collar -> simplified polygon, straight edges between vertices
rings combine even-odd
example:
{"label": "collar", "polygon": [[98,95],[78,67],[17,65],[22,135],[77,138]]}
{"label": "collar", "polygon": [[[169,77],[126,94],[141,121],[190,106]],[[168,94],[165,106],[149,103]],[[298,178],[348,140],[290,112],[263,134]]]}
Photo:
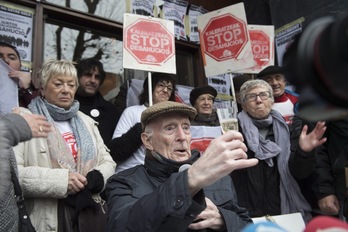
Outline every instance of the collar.
{"label": "collar", "polygon": [[77,93],[75,95],[75,99],[77,100],[81,103],[85,105],[90,105],[94,104],[94,102],[102,97],[99,91],[97,91],[95,95],[91,96],[82,96]]}
{"label": "collar", "polygon": [[281,102],[285,102],[289,99],[288,98],[285,92],[283,94],[279,96],[274,98],[274,102],[276,103]]}
{"label": "collar", "polygon": [[167,178],[173,174],[174,173],[178,172],[179,168],[184,164],[191,164],[198,159],[200,155],[199,151],[195,150],[191,150],[191,156],[188,160],[181,162],[179,162],[168,159],[157,153],[152,154],[151,151],[146,151],[145,163],[144,165],[148,173],[153,176],[161,178]]}

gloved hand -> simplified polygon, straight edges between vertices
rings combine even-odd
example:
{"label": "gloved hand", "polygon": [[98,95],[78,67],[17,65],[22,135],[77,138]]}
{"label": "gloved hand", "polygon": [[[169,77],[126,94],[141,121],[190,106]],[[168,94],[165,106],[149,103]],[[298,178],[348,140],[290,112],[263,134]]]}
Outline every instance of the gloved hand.
{"label": "gloved hand", "polygon": [[98,206],[93,199],[91,191],[86,188],[74,195],[70,195],[66,198],[65,202],[69,205],[73,207],[74,207],[74,213],[72,216],[73,225],[76,225],[78,222],[78,217],[80,213],[81,212],[87,209],[91,209],[92,211],[96,211],[98,207]]}
{"label": "gloved hand", "polygon": [[101,192],[104,186],[104,179],[101,173],[97,170],[93,170],[89,172],[88,172],[86,177],[87,179],[87,184],[86,188],[92,193],[97,193]]}

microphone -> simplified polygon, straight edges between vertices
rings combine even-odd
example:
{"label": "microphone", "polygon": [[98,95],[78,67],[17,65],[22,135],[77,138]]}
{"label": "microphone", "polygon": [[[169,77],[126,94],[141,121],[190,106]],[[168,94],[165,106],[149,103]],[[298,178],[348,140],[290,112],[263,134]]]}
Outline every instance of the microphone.
{"label": "microphone", "polygon": [[181,165],[178,171],[181,172],[191,167],[191,165],[189,164],[184,164],[182,165]]}

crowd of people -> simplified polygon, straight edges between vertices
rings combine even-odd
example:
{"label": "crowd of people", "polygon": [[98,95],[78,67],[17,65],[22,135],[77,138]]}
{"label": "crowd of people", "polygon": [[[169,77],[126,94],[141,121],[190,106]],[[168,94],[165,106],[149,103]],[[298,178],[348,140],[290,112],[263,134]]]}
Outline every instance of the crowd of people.
{"label": "crowd of people", "polygon": [[176,83],[173,75],[162,73],[153,73],[150,87],[148,77],[144,82],[138,105],[128,107],[121,112],[117,106],[105,100],[99,90],[106,76],[102,63],[92,57],[75,62],[60,60],[46,60],[34,81],[28,73],[20,71],[20,56],[15,47],[0,41],[0,57],[12,70],[8,74],[18,85],[19,108],[14,108],[13,112],[0,116],[1,182],[0,196],[1,200],[0,231],[18,231],[18,214],[12,179],[14,175],[18,176],[30,219],[37,231],[241,231],[251,225],[254,217],[300,213],[306,224],[319,215],[329,215],[343,222],[346,217],[346,178],[345,173],[348,130],[347,118],[330,122],[308,122],[297,116],[298,94],[286,88],[287,82],[284,71],[281,67],[273,66],[267,67],[254,77],[247,75],[237,76],[235,82],[239,131],[228,131],[212,137],[202,150],[193,149],[191,129],[196,126],[219,128],[220,124],[214,104],[218,95],[216,89],[208,85],[196,87],[190,93],[190,105],[176,102]]}

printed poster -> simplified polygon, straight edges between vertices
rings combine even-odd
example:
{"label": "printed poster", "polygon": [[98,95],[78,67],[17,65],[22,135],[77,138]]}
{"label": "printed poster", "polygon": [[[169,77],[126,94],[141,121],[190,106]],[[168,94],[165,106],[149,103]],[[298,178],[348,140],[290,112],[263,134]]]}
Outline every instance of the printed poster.
{"label": "printed poster", "polygon": [[188,5],[188,1],[178,0],[166,0],[163,5],[162,14],[162,18],[165,19],[174,21],[174,32],[175,38],[183,40],[187,40],[186,37],[185,25],[184,21]]}
{"label": "printed poster", "polygon": [[127,0],[126,3],[126,12],[129,13],[147,16],[154,16],[154,8],[156,0]]}
{"label": "printed poster", "polygon": [[288,48],[295,39],[296,35],[300,34],[302,31],[302,22],[304,21],[304,17],[294,21],[276,30],[275,35],[275,42],[276,46],[277,56],[278,66],[282,66],[283,57]]}
{"label": "printed poster", "polygon": [[0,1],[0,40],[8,43],[16,47],[19,52],[22,63],[22,69],[25,71],[29,71],[31,68],[33,39],[32,41],[33,33],[33,24],[34,10],[25,7],[10,3]]}
{"label": "printed poster", "polygon": [[197,43],[199,44],[200,42],[199,34],[198,30],[197,17],[203,14],[208,13],[208,11],[201,6],[191,5],[190,5],[188,14],[187,19],[188,23],[187,24],[187,36],[190,42]]}

